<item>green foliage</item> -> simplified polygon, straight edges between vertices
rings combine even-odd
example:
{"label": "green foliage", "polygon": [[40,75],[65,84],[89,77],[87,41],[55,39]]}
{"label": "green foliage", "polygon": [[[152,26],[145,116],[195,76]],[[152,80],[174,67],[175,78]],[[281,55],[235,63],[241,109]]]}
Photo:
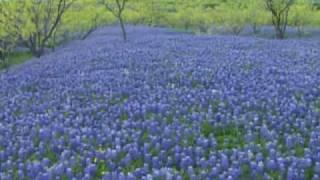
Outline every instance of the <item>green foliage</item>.
{"label": "green foliage", "polygon": [[249,166],[250,165],[244,164],[242,165],[241,166],[241,174],[240,178],[241,180],[244,179],[248,179],[250,176],[251,170]]}
{"label": "green foliage", "polygon": [[304,31],[304,27],[311,24],[312,20],[313,19],[309,17],[312,17],[314,12],[313,11],[311,4],[306,0],[299,0],[292,6],[289,18],[289,25],[295,26],[297,29],[298,35],[301,36],[305,33]]}
{"label": "green foliage", "polygon": [[14,168],[13,173],[13,179],[15,180],[19,180],[19,176],[18,169],[16,168]]}
{"label": "green foliage", "polygon": [[129,117],[128,113],[124,112],[122,114],[121,112],[120,119],[120,120],[125,121],[129,119]]}
{"label": "green foliage", "polygon": [[307,168],[305,172],[305,179],[308,180],[312,180],[314,176],[315,172],[314,171],[314,167],[313,166],[308,168]]}
{"label": "green foliage", "polygon": [[28,157],[27,161],[33,162],[38,160],[38,158],[36,154],[34,152],[32,155]]}
{"label": "green foliage", "polygon": [[224,126],[225,127],[214,127],[208,122],[204,122],[201,127],[201,132],[204,136],[208,138],[211,134],[212,135],[214,136],[217,142],[217,149],[227,149],[240,148],[244,147],[245,142],[244,137],[244,133],[242,130],[242,128],[238,127],[237,126],[232,124]]}
{"label": "green foliage", "polygon": [[148,131],[145,131],[142,136],[142,141],[145,142],[148,140],[149,136],[149,135]]}
{"label": "green foliage", "polygon": [[302,145],[298,145],[294,148],[295,152],[295,156],[299,157],[303,157],[304,155],[304,147]]}
{"label": "green foliage", "polygon": [[108,104],[112,106],[113,105],[122,104],[126,102],[128,100],[129,96],[125,94],[126,95],[117,96],[113,96],[108,103]]}
{"label": "green foliage", "polygon": [[106,162],[102,161],[98,161],[100,162],[97,162],[97,172],[95,176],[95,179],[102,179],[105,173],[109,171],[108,167],[107,166]]}
{"label": "green foliage", "polygon": [[214,130],[214,129],[212,125],[208,122],[204,122],[201,127],[201,132],[205,137],[209,137],[211,133],[212,134]]}
{"label": "green foliage", "polygon": [[84,169],[83,168],[81,164],[81,163],[80,159],[77,159],[77,161],[73,167],[72,166],[72,170],[73,174],[78,175],[76,174],[82,173]]}
{"label": "green foliage", "polygon": [[241,128],[240,128],[235,125],[228,125],[225,127],[216,128],[214,132],[216,140],[217,140],[218,148],[219,149],[227,149],[240,148],[244,147],[245,142],[244,137],[244,133],[243,133]]}
{"label": "green foliage", "polygon": [[221,4],[217,9],[221,17],[220,16],[220,20],[223,26],[227,28],[227,30],[237,35],[240,34],[245,27],[247,22],[248,16],[247,11],[246,13],[245,3],[244,5],[243,1],[228,1],[228,2]]}
{"label": "green foliage", "polygon": [[133,160],[133,161],[130,165],[125,167],[124,169],[124,173],[126,173],[126,174],[130,172],[132,172],[138,168],[142,167],[144,164],[143,160],[141,159],[135,159],[137,160]]}
{"label": "green foliage", "polygon": [[23,7],[23,21],[25,24],[27,31],[27,35],[24,37],[20,36],[19,38],[22,40],[23,44],[27,46],[33,54],[33,55],[38,57],[42,56],[46,48],[52,45],[52,43],[49,43],[55,36],[61,24],[61,22],[65,14],[73,4],[75,0],[49,0],[43,1],[31,0],[27,0],[22,2],[17,2],[23,4],[22,9]]}
{"label": "green foliage", "polygon": [[310,24],[314,26],[320,26],[320,10],[316,10],[318,11],[313,11],[312,16],[308,17],[310,18]]}
{"label": "green foliage", "polygon": [[161,1],[153,0],[141,0],[137,1],[129,1],[130,5],[128,9],[125,13],[124,15],[127,22],[134,24],[144,24],[152,26],[163,25],[167,24],[166,23],[166,18],[167,12],[166,5],[169,1],[166,2],[166,0]]}
{"label": "green foliage", "polygon": [[273,171],[269,172],[270,177],[275,180],[279,180],[281,177],[281,175],[279,171]]}
{"label": "green foliage", "polygon": [[320,98],[316,99],[313,103],[313,107],[314,111],[319,112],[320,112]]}
{"label": "green foliage", "polygon": [[247,10],[246,8],[247,14],[247,22],[251,27],[254,34],[255,32],[255,34],[260,32],[260,26],[265,25],[269,22],[268,21],[269,17],[267,12],[265,11],[263,1],[252,0],[248,0],[244,2],[246,2],[246,4]]}
{"label": "green foliage", "polygon": [[118,163],[128,154],[125,152],[120,152],[116,157],[115,162]]}
{"label": "green foliage", "polygon": [[22,6],[18,1],[14,0],[10,1],[0,1],[0,63],[3,65],[7,65],[8,57],[9,55],[16,46],[18,42],[19,38],[21,38],[25,37],[26,32],[25,31],[25,24],[22,20],[23,15]]}
{"label": "green foliage", "polygon": [[115,22],[115,18],[110,12],[106,11],[104,7],[98,4],[96,0],[77,0],[74,4],[65,14],[63,20],[62,18],[62,23],[58,32],[58,36],[63,37],[60,41],[64,41],[64,37],[68,39],[75,37],[77,33],[82,39],[88,32],[90,32],[102,25],[107,25]]}
{"label": "green foliage", "polygon": [[52,150],[49,144],[47,144],[46,147],[46,155],[45,155],[50,161],[50,163],[54,164],[58,161],[58,157],[56,153]]}

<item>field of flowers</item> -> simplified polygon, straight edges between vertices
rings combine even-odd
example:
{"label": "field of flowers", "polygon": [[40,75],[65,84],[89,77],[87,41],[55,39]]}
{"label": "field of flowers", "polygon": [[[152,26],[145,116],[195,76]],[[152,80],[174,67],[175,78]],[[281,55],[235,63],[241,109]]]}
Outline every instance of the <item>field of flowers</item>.
{"label": "field of flowers", "polygon": [[0,180],[23,179],[102,179],[123,180],[146,179],[196,179],[320,179],[320,41],[307,40],[266,40],[247,37],[219,36],[195,36],[162,29],[139,27],[129,27],[129,43],[123,43],[115,28],[102,29],[86,40],[73,42],[53,53],[12,68],[7,72],[0,72]]}

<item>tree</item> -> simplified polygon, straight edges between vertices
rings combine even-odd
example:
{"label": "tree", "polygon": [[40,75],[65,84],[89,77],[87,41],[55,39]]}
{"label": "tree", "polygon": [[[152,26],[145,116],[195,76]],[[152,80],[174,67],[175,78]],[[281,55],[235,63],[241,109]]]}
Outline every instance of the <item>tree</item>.
{"label": "tree", "polygon": [[124,23],[123,14],[124,11],[128,0],[112,0],[114,2],[110,2],[111,0],[101,0],[102,4],[103,3],[107,10],[111,12],[119,21],[121,28],[124,42],[125,41],[127,41],[127,35]]}
{"label": "tree", "polygon": [[43,1],[35,0],[27,1],[26,8],[26,15],[27,19],[26,20],[29,25],[30,31],[29,36],[23,40],[24,44],[29,48],[31,52],[34,56],[39,57],[43,54],[48,42],[53,36],[55,34],[64,14],[73,3],[76,0],[47,0]]}
{"label": "tree", "polygon": [[11,0],[13,1],[0,1],[0,64],[6,66],[7,64],[8,57],[17,44],[20,36],[24,36],[23,26],[24,26],[22,19],[21,20],[23,11],[24,3],[23,3],[19,1]]}
{"label": "tree", "polygon": [[276,38],[280,39],[284,39],[288,22],[288,19],[290,8],[294,3],[294,0],[264,0],[265,2],[266,8],[270,13],[271,11],[272,19],[272,23],[275,29],[276,33]]}

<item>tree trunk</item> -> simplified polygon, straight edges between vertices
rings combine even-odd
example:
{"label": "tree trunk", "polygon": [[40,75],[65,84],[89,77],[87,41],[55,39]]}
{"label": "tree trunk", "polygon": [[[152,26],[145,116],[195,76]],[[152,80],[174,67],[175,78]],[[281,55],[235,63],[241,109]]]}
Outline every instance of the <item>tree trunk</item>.
{"label": "tree trunk", "polygon": [[283,32],[279,31],[277,31],[276,34],[276,38],[279,39],[284,39],[284,35]]}
{"label": "tree trunk", "polygon": [[35,57],[39,58],[43,55],[44,51],[44,48],[42,47],[37,47],[39,48],[35,47],[37,48],[33,48],[32,47],[31,52]]}
{"label": "tree trunk", "polygon": [[81,40],[84,40],[88,38],[86,37],[88,37],[93,33],[91,32],[95,32],[93,31],[96,29],[92,28],[86,32],[81,38]]}
{"label": "tree trunk", "polygon": [[276,38],[279,39],[284,39],[285,37],[285,30],[280,27],[280,25],[277,25],[275,28],[276,34]]}
{"label": "tree trunk", "polygon": [[28,42],[26,42],[26,45],[29,49],[33,56],[38,57],[38,58],[43,54],[43,50],[44,50],[38,42],[32,39],[37,39],[34,37],[30,37]]}
{"label": "tree trunk", "polygon": [[252,30],[254,34],[258,34],[260,31],[260,30],[257,23],[253,23],[252,26]]}
{"label": "tree trunk", "polygon": [[125,27],[121,14],[119,17],[119,20],[122,32],[124,42],[125,41],[127,41],[127,36]]}
{"label": "tree trunk", "polygon": [[4,62],[5,60],[5,55],[1,50],[0,52],[0,63]]}
{"label": "tree trunk", "polygon": [[32,53],[35,57],[40,58],[42,54],[40,51],[36,51]]}

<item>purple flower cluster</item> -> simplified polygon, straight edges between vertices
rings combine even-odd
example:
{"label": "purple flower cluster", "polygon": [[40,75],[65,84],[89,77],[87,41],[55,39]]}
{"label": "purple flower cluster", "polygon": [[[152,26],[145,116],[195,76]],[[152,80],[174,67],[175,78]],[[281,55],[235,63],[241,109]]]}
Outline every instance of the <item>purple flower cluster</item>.
{"label": "purple flower cluster", "polygon": [[114,28],[101,29],[90,38],[84,41],[77,41],[59,49],[56,52],[14,68],[0,74],[0,179],[109,179],[120,180],[149,179],[227,179],[320,179],[320,43],[315,41],[291,40],[279,41],[223,36],[196,36],[176,33],[162,29],[139,27],[129,27],[129,43],[123,43]]}

